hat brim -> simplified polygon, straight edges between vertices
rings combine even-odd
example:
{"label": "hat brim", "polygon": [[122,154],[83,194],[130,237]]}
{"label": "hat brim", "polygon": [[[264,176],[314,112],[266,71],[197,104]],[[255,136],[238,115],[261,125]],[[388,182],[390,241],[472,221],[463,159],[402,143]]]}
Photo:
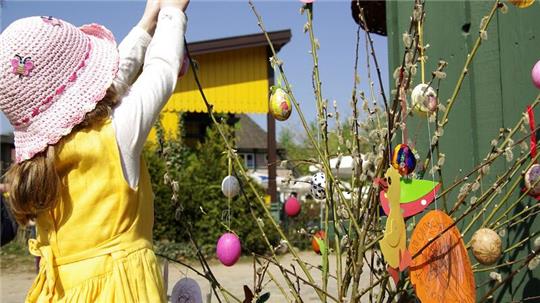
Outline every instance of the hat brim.
{"label": "hat brim", "polygon": [[119,56],[115,40],[111,32],[104,27],[96,24],[91,24],[79,28],[91,40],[92,48],[84,68],[77,74],[77,79],[69,85],[53,104],[45,111],[35,118],[31,124],[24,128],[14,130],[14,140],[16,148],[16,163],[30,159],[46,149],[48,145],[54,145],[63,137],[69,134],[73,128],[84,120],[86,114],[93,110],[98,102],[104,98],[108,89],[112,84],[118,70]]}

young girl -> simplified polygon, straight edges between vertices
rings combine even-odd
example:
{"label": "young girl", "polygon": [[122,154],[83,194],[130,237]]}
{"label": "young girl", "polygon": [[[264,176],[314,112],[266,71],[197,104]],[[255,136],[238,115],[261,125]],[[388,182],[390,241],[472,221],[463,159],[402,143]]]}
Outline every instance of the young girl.
{"label": "young girl", "polygon": [[41,257],[40,271],[26,298],[26,302],[166,302],[166,296],[156,258],[152,250],[153,198],[147,170],[141,158],[143,145],[154,122],[164,104],[174,90],[184,52],[185,11],[189,0],[148,1],[142,19],[117,48],[112,34],[104,27],[94,24],[77,28],[67,22],[51,17],[31,17],[14,21],[0,36],[0,107],[14,128],[16,161],[8,173],[12,209],[19,223],[24,224],[34,218],[37,226],[37,240],[28,242],[30,253]]}

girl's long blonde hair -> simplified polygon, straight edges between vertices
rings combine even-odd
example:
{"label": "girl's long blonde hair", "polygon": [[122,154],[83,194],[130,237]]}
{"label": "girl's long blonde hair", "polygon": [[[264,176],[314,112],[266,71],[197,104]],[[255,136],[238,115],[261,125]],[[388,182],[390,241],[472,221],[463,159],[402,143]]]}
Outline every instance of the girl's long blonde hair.
{"label": "girl's long blonde hair", "polygon": [[[9,202],[15,218],[19,224],[23,225],[27,224],[29,220],[35,218],[38,213],[54,208],[59,199],[61,183],[61,178],[57,172],[55,163],[57,154],[54,146],[58,146],[62,140],[55,145],[50,145],[42,152],[36,155],[31,159],[18,163],[12,164],[6,175],[7,182],[9,185]],[[110,116],[113,108],[117,105],[119,97],[115,88],[110,86],[105,96],[96,106],[94,110],[86,114],[85,119],[71,131],[73,132],[78,131],[100,121],[104,120]]]}

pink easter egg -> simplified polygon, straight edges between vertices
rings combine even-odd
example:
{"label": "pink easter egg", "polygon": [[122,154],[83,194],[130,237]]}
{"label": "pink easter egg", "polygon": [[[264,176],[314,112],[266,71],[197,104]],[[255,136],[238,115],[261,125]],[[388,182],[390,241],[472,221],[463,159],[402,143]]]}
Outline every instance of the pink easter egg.
{"label": "pink easter egg", "polygon": [[241,243],[239,239],[235,234],[231,233],[224,233],[219,239],[217,243],[216,252],[218,258],[223,265],[227,266],[231,266],[235,264],[238,260],[241,254]]}
{"label": "pink easter egg", "polygon": [[186,75],[187,72],[189,68],[190,64],[190,63],[189,59],[187,55],[184,55],[183,62],[182,60],[182,65],[180,70],[179,75],[178,77],[180,78]]}
{"label": "pink easter egg", "polygon": [[314,2],[314,0],[299,0],[303,3],[307,3],[305,4],[312,3]]}
{"label": "pink easter egg", "polygon": [[284,210],[288,217],[295,217],[300,213],[301,209],[301,205],[297,198],[293,196],[290,196],[286,201],[284,205]]}
{"label": "pink easter egg", "polygon": [[540,89],[540,59],[534,66],[532,70],[531,77],[532,75],[532,80],[535,86]]}

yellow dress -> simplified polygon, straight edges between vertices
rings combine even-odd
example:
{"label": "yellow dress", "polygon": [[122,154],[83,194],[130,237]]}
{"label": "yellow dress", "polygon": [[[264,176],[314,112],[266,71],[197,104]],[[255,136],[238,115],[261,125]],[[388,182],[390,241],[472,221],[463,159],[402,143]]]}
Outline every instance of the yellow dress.
{"label": "yellow dress", "polygon": [[148,171],[143,163],[141,167],[139,186],[134,190],[130,188],[123,175],[119,153],[111,120],[76,132],[67,136],[58,147],[57,168],[63,183],[60,200],[54,209],[40,214],[36,219],[37,231],[37,240],[29,240],[29,249],[32,254],[41,257],[39,273],[27,295],[26,302],[166,302],[161,272],[152,249],[153,198]]}

